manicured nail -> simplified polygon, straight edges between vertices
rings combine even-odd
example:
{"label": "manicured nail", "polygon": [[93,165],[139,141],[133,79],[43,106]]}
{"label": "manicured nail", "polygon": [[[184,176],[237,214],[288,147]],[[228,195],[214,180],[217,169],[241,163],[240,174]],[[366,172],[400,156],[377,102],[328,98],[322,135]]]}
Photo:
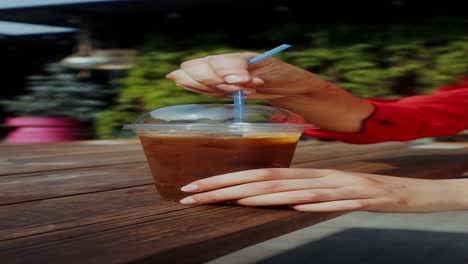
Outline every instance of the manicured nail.
{"label": "manicured nail", "polygon": [[249,90],[243,90],[244,95],[249,95],[253,93]]}
{"label": "manicured nail", "polygon": [[198,190],[199,187],[197,185],[193,184],[189,184],[187,185],[182,187],[181,190],[182,191],[186,192],[190,192],[193,191]]}
{"label": "manicured nail", "polygon": [[252,80],[252,82],[256,85],[263,85],[264,83],[264,82],[261,78],[257,77],[253,77]]}
{"label": "manicured nail", "polygon": [[217,88],[227,92],[232,92],[240,90],[240,87],[239,87],[235,85],[223,84],[220,84],[216,85]]}
{"label": "manicured nail", "polygon": [[229,83],[237,83],[247,81],[248,79],[247,77],[239,75],[229,75],[227,76],[226,76],[224,80]]}
{"label": "manicured nail", "polygon": [[198,202],[191,197],[189,196],[187,197],[186,197],[179,201],[182,204],[195,204]]}

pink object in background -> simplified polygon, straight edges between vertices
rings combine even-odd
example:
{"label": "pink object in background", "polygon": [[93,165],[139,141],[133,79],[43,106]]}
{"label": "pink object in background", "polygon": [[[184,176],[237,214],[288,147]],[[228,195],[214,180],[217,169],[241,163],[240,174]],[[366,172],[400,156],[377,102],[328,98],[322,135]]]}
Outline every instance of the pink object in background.
{"label": "pink object in background", "polygon": [[44,143],[68,141],[79,139],[80,133],[80,124],[77,120],[69,118],[30,117],[11,117],[13,118],[6,118],[5,125],[11,127],[16,127],[14,130],[7,134],[5,142],[11,144],[29,144]]}

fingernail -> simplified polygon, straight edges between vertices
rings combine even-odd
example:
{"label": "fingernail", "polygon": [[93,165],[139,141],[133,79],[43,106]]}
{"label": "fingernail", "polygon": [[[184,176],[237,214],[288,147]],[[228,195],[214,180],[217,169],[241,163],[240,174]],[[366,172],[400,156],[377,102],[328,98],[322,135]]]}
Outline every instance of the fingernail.
{"label": "fingernail", "polygon": [[194,184],[189,184],[187,185],[182,187],[181,190],[182,191],[186,192],[190,192],[193,191],[198,190],[198,186]]}
{"label": "fingernail", "polygon": [[247,77],[239,75],[229,75],[227,76],[226,76],[224,80],[229,83],[237,83],[247,81],[248,79]]}
{"label": "fingernail", "polygon": [[239,89],[238,87],[234,85],[224,84],[219,84],[215,86],[217,87],[216,88],[224,90],[234,90]]}
{"label": "fingernail", "polygon": [[252,94],[252,92],[248,90],[243,90],[244,95],[248,95]]}
{"label": "fingernail", "polygon": [[258,77],[254,77],[253,76],[252,81],[255,85],[260,85],[264,84],[264,81]]}
{"label": "fingernail", "polygon": [[195,204],[197,203],[196,200],[195,201],[192,197],[188,196],[189,197],[186,197],[179,201],[182,204]]}

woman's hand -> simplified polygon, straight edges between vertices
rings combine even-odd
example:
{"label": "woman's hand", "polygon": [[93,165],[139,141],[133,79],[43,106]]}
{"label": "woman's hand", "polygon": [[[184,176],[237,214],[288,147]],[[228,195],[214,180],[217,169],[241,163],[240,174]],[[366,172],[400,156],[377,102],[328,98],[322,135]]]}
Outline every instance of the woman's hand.
{"label": "woman's hand", "polygon": [[183,187],[183,191],[196,193],[181,200],[182,204],[204,204],[231,201],[241,205],[250,206],[261,206],[288,205],[299,211],[308,212],[358,211],[392,212],[428,212],[463,209],[467,209],[466,187],[468,183],[465,181],[461,189],[459,180],[429,180],[405,178],[359,173],[345,172],[333,170],[288,168],[282,169],[273,168],[242,171],[216,176],[196,181]]}
{"label": "woman's hand", "polygon": [[251,53],[233,53],[229,54],[217,55],[191,60],[182,63],[180,69],[169,73],[166,77],[174,81],[180,86],[190,91],[215,96],[230,96],[234,91],[244,90],[244,94],[249,98],[257,98],[266,99],[279,98],[291,95],[303,95],[311,93],[316,90],[325,88],[329,84],[310,72],[270,57],[257,63],[250,65],[247,64],[249,59],[254,57],[259,54]]}
{"label": "woman's hand", "polygon": [[273,105],[297,113],[311,123],[323,130],[354,133],[362,130],[362,121],[368,117],[374,110],[373,105],[341,89],[310,72],[271,57],[248,66],[248,60],[256,56],[256,53],[233,53],[206,57],[183,62],[179,70],[169,73],[166,77],[174,81],[180,86],[187,90],[194,92],[216,97],[231,97],[233,92],[243,90],[247,99],[251,98],[266,99]]}

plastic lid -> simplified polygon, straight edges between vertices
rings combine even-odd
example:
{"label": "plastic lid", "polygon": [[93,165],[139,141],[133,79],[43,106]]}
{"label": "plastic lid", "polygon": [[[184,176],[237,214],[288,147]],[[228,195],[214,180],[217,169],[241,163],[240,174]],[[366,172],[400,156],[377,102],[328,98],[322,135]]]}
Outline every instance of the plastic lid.
{"label": "plastic lid", "polygon": [[138,117],[130,124],[125,125],[123,129],[130,129],[137,133],[157,133],[161,132],[186,133],[191,131],[204,132],[288,132],[302,133],[306,129],[312,127],[301,116],[286,110],[274,107],[262,105],[245,105],[244,123],[238,123],[234,122],[234,106],[231,104],[192,104],[190,105],[179,105],[166,107],[150,111],[143,114]]}

